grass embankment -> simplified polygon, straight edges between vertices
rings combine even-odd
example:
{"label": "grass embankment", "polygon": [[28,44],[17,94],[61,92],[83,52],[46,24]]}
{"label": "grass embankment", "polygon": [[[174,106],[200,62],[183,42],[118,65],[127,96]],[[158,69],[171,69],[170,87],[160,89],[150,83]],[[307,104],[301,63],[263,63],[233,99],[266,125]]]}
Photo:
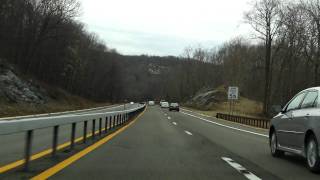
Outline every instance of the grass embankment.
{"label": "grass embankment", "polygon": [[[262,108],[262,103],[257,101],[252,100],[242,97],[237,101],[235,101],[233,111],[233,115],[246,116],[246,117],[263,118],[262,114],[261,116]],[[187,109],[193,110],[206,115],[211,116],[216,116],[216,113],[222,113],[229,114],[230,112],[230,103],[228,102],[220,102],[222,103],[218,103],[213,106],[208,110],[205,111],[197,109],[193,107],[187,107]]]}

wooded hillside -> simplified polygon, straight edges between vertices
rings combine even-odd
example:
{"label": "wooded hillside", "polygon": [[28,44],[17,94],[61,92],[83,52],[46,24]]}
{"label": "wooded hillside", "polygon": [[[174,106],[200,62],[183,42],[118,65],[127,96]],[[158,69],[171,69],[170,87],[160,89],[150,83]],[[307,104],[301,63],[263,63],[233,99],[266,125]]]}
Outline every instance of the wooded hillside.
{"label": "wooded hillside", "polygon": [[252,43],[241,37],[232,40],[217,48],[209,49],[198,47],[187,47],[180,57],[135,56],[124,56],[108,46],[94,34],[87,31],[84,25],[75,19],[79,14],[80,3],[76,0],[0,0],[0,57],[18,66],[25,73],[33,75],[40,80],[62,88],[77,95],[99,101],[122,102],[126,99],[137,101],[158,98],[180,101],[186,100],[198,90],[206,86],[215,87],[222,85],[236,85],[240,87],[241,95],[264,102],[266,112],[272,104],[283,104],[298,91],[311,86],[319,86],[320,42],[320,2],[316,0],[310,0],[295,2],[272,0],[263,0],[253,1],[252,9],[245,13],[245,21],[254,28],[256,41]]}

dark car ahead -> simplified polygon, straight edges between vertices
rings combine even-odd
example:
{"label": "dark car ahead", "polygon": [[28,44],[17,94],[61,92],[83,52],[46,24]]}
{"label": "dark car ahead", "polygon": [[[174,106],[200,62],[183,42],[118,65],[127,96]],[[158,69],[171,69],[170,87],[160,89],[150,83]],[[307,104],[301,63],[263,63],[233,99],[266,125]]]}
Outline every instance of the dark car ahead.
{"label": "dark car ahead", "polygon": [[269,134],[269,138],[271,153],[275,158],[282,155],[286,152],[297,154],[306,158],[308,167],[312,171],[320,171],[320,153],[319,149],[320,135],[320,110],[319,95],[320,87],[306,89],[300,92],[291,99],[278,115],[275,116],[271,121],[270,129]]}
{"label": "dark car ahead", "polygon": [[170,111],[174,111],[172,110],[179,111],[179,104],[177,103],[170,103],[169,110]]}

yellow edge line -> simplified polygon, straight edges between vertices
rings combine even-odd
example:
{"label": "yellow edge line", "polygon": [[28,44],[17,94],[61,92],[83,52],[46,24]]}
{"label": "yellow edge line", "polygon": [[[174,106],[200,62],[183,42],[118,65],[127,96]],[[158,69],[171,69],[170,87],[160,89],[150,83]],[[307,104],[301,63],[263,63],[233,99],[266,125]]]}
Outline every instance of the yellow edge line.
{"label": "yellow edge line", "polygon": [[[8,171],[18,167],[24,164],[25,162],[25,160],[23,158],[22,160],[18,160],[16,161],[1,167],[0,168],[0,174],[1,174]],[[47,149],[31,156],[30,159],[32,161],[43,157],[51,153],[52,151],[52,149]],[[69,142],[64,143],[58,146],[57,149],[58,150],[59,150],[63,149],[67,147],[71,144],[70,140]],[[80,137],[75,140],[75,143],[79,142],[84,139],[83,138],[83,137]],[[87,138],[90,138],[92,135],[92,133],[89,133],[87,136]],[[95,132],[96,135],[99,131],[99,130]],[[104,128],[101,130],[103,131],[106,129]]]}
{"label": "yellow edge line", "polygon": [[36,176],[30,179],[33,180],[42,180],[47,179],[60,171],[73,163],[86,155],[99,147],[104,144],[123,131],[133,124],[146,110],[146,108],[142,113],[131,122],[125,126],[121,128],[115,132],[109,135],[90,146],[72,156],[63,161],[48,169]]}
{"label": "yellow edge line", "polygon": [[[1,174],[8,171],[18,167],[24,164],[26,160],[22,159],[0,167],[0,174]],[[43,157],[51,153],[52,151],[52,147],[51,149],[47,149],[31,156],[30,159],[32,161]],[[59,150],[63,149],[67,147],[71,144],[70,140],[69,142],[64,143],[58,146],[57,149],[58,150]],[[75,143],[77,143],[83,140],[83,137],[78,137],[80,138],[75,139]],[[90,138],[92,135],[92,133],[89,133],[87,136],[87,138]],[[99,132],[99,130],[95,131],[95,134],[98,134]],[[106,129],[104,128],[101,130],[103,131]]]}

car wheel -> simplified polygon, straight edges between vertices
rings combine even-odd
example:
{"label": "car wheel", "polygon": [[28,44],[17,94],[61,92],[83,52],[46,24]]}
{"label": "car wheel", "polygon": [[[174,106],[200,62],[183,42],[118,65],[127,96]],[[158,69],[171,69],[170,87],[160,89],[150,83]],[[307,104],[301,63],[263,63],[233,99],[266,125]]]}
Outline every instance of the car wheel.
{"label": "car wheel", "polygon": [[319,153],[318,144],[316,138],[313,136],[312,136],[308,139],[307,143],[306,152],[307,162],[309,169],[313,172],[318,172],[320,169],[320,164]]}
{"label": "car wheel", "polygon": [[274,157],[280,157],[284,155],[284,152],[280,150],[278,150],[278,146],[276,133],[277,132],[273,131],[270,138],[270,145],[271,155]]}

